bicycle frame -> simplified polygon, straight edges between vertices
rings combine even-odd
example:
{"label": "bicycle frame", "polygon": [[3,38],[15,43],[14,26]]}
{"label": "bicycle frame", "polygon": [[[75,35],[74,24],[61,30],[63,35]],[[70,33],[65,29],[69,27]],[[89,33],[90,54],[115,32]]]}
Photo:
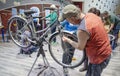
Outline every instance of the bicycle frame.
{"label": "bicycle frame", "polygon": [[[33,35],[33,37],[37,38],[36,37],[37,37],[36,34],[44,32],[40,37],[39,39],[45,36],[51,29],[53,24],[57,21],[57,19],[52,23],[51,24],[47,24],[47,27],[41,30],[36,31],[35,26],[33,20],[33,18],[31,15],[29,15],[25,17],[25,20],[27,24],[25,26],[27,25],[30,29]],[[33,43],[35,43],[35,42],[31,40],[28,38],[29,41]],[[35,18],[40,18],[38,17],[34,17]],[[56,24],[55,27],[57,26]],[[37,39],[37,40],[38,40],[38,39]]]}
{"label": "bicycle frame", "polygon": [[[56,22],[56,20],[51,24],[47,25],[47,27],[41,30],[36,31],[35,26],[33,20],[33,18],[31,15],[26,17],[27,25],[31,30],[32,30],[33,34],[37,34],[48,30],[49,29],[50,31],[49,27],[50,28],[52,27],[50,26]],[[38,17],[33,17],[35,18],[40,18]]]}

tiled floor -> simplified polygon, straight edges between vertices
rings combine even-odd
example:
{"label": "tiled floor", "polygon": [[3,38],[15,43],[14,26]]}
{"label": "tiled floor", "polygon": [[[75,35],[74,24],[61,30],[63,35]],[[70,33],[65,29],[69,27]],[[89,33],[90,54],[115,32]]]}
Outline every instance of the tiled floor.
{"label": "tiled floor", "polygon": [[[4,43],[0,42],[0,76],[27,76],[28,73],[36,57],[36,53],[33,54],[32,57],[31,57],[24,55],[17,55],[17,54],[19,51],[19,47],[18,47],[12,42],[8,43]],[[115,52],[112,55],[112,59],[111,59],[109,64],[107,68],[103,71],[102,76],[120,76],[120,44],[119,47],[117,47]],[[47,56],[47,58],[49,62],[51,65],[52,66],[56,68],[57,68],[58,71],[62,74],[62,67],[55,62],[51,57],[49,53],[50,52],[46,52]],[[84,65],[81,65],[81,66],[74,69],[69,69],[69,75],[72,76],[85,76],[85,72],[79,72],[79,68],[80,68]],[[39,66],[37,66],[38,64],[39,63],[43,64],[42,57],[40,56],[30,76],[36,76],[36,72],[38,71],[35,71],[35,68]],[[47,47],[46,45],[45,48]],[[60,75],[62,76],[64,75]]]}

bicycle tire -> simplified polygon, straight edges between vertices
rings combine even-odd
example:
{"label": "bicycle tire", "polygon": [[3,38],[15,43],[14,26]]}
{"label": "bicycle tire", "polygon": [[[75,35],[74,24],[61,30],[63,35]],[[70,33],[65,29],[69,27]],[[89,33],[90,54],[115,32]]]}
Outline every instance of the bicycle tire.
{"label": "bicycle tire", "polygon": [[[26,35],[22,35],[24,32],[25,34],[26,29],[29,30],[30,34],[31,37],[28,37],[31,38],[32,38],[33,34],[30,28],[27,24],[27,20],[26,19],[21,17],[22,16],[14,16],[10,18],[8,22],[8,31],[11,38],[14,43],[20,47],[25,48],[29,47],[31,44],[26,38],[26,41],[25,38],[23,42],[22,39],[22,37]],[[27,34],[26,36],[27,37],[28,39]],[[24,41],[25,44],[23,44]]]}
{"label": "bicycle tire", "polygon": [[[70,68],[74,68],[79,66],[80,65],[84,62],[86,56],[85,51],[79,51],[75,49],[76,51],[74,51],[74,55],[73,54],[72,58],[76,57],[76,59],[74,62],[73,59],[69,65],[67,62],[67,64],[64,62],[63,61],[64,58],[63,57],[66,52],[66,49],[68,48],[64,47],[63,43],[60,42],[63,42],[59,40],[62,40],[61,37],[58,37],[62,34],[64,35],[67,36],[65,35],[72,37],[74,41],[77,41],[77,37],[74,35],[70,33],[62,31],[64,32],[61,33],[57,32],[56,32],[50,37],[49,42],[49,50],[50,54],[55,61],[60,65],[64,67]],[[53,46],[52,43],[54,39],[54,38],[58,39],[55,41],[58,42],[56,46]],[[61,51],[61,49],[63,53],[57,52],[60,51]],[[68,51],[70,49],[69,47]],[[79,54],[79,59],[78,57]],[[76,52],[76,55],[75,53]]]}

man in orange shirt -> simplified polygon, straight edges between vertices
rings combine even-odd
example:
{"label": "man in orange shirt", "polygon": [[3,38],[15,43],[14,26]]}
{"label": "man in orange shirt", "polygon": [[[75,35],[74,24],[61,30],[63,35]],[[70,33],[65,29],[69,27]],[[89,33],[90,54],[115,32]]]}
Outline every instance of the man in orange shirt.
{"label": "man in orange shirt", "polygon": [[101,19],[99,17],[92,13],[89,13],[85,15],[82,13],[81,12],[79,8],[74,5],[71,4],[66,6],[63,9],[62,21],[63,20],[65,19],[74,25],[79,25],[77,32],[78,42],[73,41],[70,39],[64,36],[63,39],[63,41],[70,43],[72,46],[80,50],[84,50],[85,49],[87,56],[89,60],[88,70],[87,71],[86,76],[101,76],[101,74],[103,70],[108,64],[110,59],[111,53],[111,48],[109,39],[107,34],[104,28],[104,26]]}

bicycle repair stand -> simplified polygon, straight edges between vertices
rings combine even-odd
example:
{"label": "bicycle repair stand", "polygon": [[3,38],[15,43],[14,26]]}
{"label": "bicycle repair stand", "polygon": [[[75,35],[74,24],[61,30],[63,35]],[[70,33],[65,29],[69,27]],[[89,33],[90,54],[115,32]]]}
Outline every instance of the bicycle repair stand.
{"label": "bicycle repair stand", "polygon": [[59,72],[59,75],[55,75],[53,71],[53,68],[58,74],[58,70],[57,72],[56,68],[50,66],[50,65],[46,57],[45,52],[43,48],[43,41],[42,40],[44,39],[42,39],[38,41],[39,50],[37,54],[37,56],[29,72],[27,76],[30,76],[30,72],[31,73],[34,66],[36,62],[40,55],[41,54],[43,58],[44,64],[46,64],[42,67],[37,69],[43,69],[36,75],[38,76],[47,69],[50,68],[52,72],[52,75],[43,75],[46,76],[61,76]]}

